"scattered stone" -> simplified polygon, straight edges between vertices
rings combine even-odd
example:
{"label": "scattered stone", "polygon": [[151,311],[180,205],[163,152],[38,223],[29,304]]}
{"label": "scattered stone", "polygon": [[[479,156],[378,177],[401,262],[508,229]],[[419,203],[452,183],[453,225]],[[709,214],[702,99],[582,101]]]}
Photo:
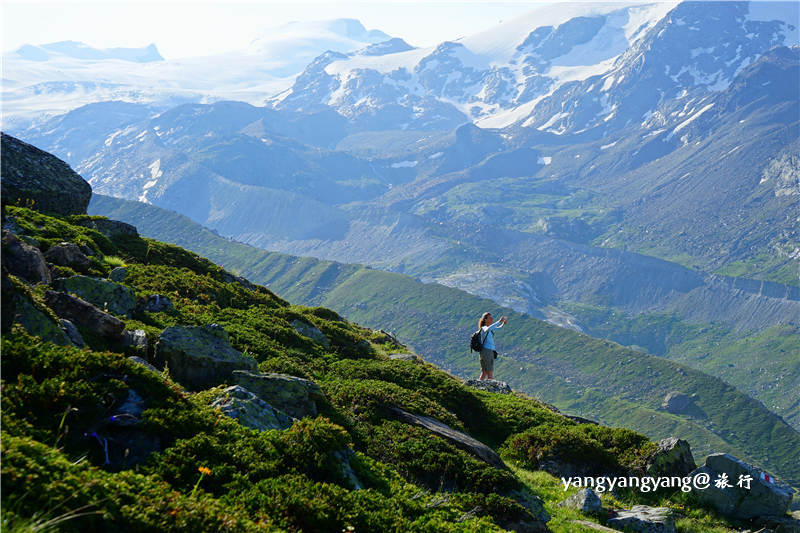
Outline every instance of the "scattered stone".
{"label": "scattered stone", "polygon": [[149,295],[138,303],[137,308],[143,311],[152,312],[159,312],[168,311],[174,309],[174,305],[168,297],[157,294]]}
{"label": "scattered stone", "polygon": [[583,488],[575,494],[559,503],[559,505],[577,510],[587,514],[598,514],[602,512],[602,502],[598,495],[590,488]]}
{"label": "scattered stone", "polygon": [[241,370],[234,370],[232,374],[232,380],[258,396],[262,400],[295,418],[312,417],[317,416],[317,408],[316,401],[324,401],[324,395],[318,385],[311,380],[283,374],[271,373],[260,373]]}
{"label": "scattered stone", "polygon": [[244,288],[253,291],[258,291],[258,286],[254,284],[245,278],[240,276],[236,276],[226,271],[222,275],[222,281],[225,283],[236,283]]}
{"label": "scattered stone", "polygon": [[122,347],[133,347],[146,352],[148,344],[146,333],[145,330],[124,330],[122,336]]}
{"label": "scattered stone", "polygon": [[[694,478],[701,474],[708,475],[710,480],[709,488],[694,491],[700,502],[712,507],[721,514],[738,519],[747,519],[759,517],[780,517],[786,514],[793,496],[794,491],[787,485],[773,478],[772,482],[760,478],[763,471],[728,454],[717,453],[708,456],[704,465],[691,472],[690,476]],[[719,488],[713,482],[724,473],[731,487]],[[736,486],[740,476],[750,476],[750,488]]]}
{"label": "scattered stone", "polygon": [[583,527],[584,528],[592,529],[598,531],[604,532],[617,533],[618,530],[614,529],[592,522],[585,520],[570,520],[570,523],[573,523]]}
{"label": "scattered stone", "polygon": [[138,232],[135,226],[121,221],[112,220],[105,218],[92,218],[79,221],[75,224],[85,227],[93,229],[101,233],[107,237],[111,238],[119,236],[137,236]]}
{"label": "scattered stone", "polygon": [[70,320],[64,319],[60,319],[59,322],[63,331],[64,331],[74,346],[83,347],[85,346],[85,342],[82,336],[77,328]]}
{"label": "scattered stone", "polygon": [[659,441],[657,450],[647,461],[645,469],[647,474],[654,477],[665,476],[685,476],[697,468],[688,442],[676,437],[670,437]]}
{"label": "scattered stone", "polygon": [[120,283],[124,282],[125,278],[127,277],[128,271],[128,267],[116,267],[109,273],[109,280]]}
{"label": "scattered stone", "polygon": [[441,422],[432,418],[421,415],[409,413],[397,407],[391,407],[390,410],[398,419],[404,422],[422,427],[443,438],[460,448],[477,457],[492,466],[502,469],[508,468],[496,452],[486,445],[470,436],[462,432],[453,429]]}
{"label": "scattered stone", "polygon": [[691,398],[686,394],[676,391],[672,391],[666,395],[661,405],[661,408],[672,414],[680,414],[685,413],[690,406],[691,402]]}
{"label": "scattered stone", "polygon": [[53,283],[54,288],[76,295],[82,299],[114,315],[130,316],[136,305],[136,297],[133,289],[112,281],[80,275],[64,278],[58,278]]}
{"label": "scattered stone", "polygon": [[593,420],[585,418],[580,416],[567,414],[563,414],[564,417],[574,421],[580,424],[585,424],[600,425],[599,423]]}
{"label": "scattered stone", "polygon": [[33,283],[51,283],[51,274],[44,257],[39,249],[22,241],[14,234],[5,229],[2,234],[2,264],[11,274]]}
{"label": "scattered stone", "polygon": [[292,327],[301,335],[309,338],[327,348],[330,348],[330,342],[326,335],[320,330],[314,326],[303,321],[296,319],[291,322]]}
{"label": "scattered stone", "polygon": [[618,530],[631,531],[639,533],[676,533],[673,515],[672,511],[666,507],[653,507],[642,505],[636,505],[630,510],[621,510],[617,512],[615,516],[607,521],[608,525]]}
{"label": "scattered stone", "polygon": [[54,156],[7,134],[2,133],[0,144],[1,188],[2,203],[27,207],[43,212],[66,215],[85,214],[92,194],[90,185],[71,169],[68,164]]}
{"label": "scattered stone", "polygon": [[489,392],[503,394],[509,394],[513,391],[506,382],[491,379],[483,380],[478,380],[472,379],[465,381],[465,385],[476,389]]}
{"label": "scattered stone", "polygon": [[271,429],[283,430],[291,426],[294,420],[289,416],[273,407],[259,398],[253,393],[239,385],[233,385],[223,390],[212,402],[211,406],[218,409],[227,416],[238,420],[241,425],[260,431]]}
{"label": "scattered stone", "polygon": [[64,318],[105,338],[116,341],[120,340],[125,326],[124,322],[109,314],[104,312],[93,305],[83,300],[64,293],[49,290],[45,292],[45,302],[55,313],[60,318]]}
{"label": "scattered stone", "polygon": [[230,345],[227,332],[218,323],[205,326],[196,327],[176,326],[168,327],[162,332],[156,345],[156,360],[165,363],[169,369],[169,374],[175,381],[192,390],[202,390],[225,382],[235,370],[256,370],[257,366],[255,360],[242,354]]}
{"label": "scattered stone", "polygon": [[58,245],[51,247],[44,255],[47,260],[57,265],[71,268],[78,271],[84,272],[89,269],[91,263],[88,257],[81,251],[80,247],[72,243],[63,242]]}
{"label": "scattered stone", "polygon": [[415,354],[401,353],[396,353],[394,354],[389,354],[388,357],[393,360],[398,360],[419,363],[423,361]]}
{"label": "scattered stone", "polygon": [[127,358],[133,362],[141,365],[156,373],[161,373],[158,369],[142,358],[137,356],[131,356]]}

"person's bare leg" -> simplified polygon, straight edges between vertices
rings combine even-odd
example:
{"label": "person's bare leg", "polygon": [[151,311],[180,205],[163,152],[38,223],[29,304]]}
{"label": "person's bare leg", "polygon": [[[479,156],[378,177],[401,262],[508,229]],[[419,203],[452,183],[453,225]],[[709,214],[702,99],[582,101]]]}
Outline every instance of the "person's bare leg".
{"label": "person's bare leg", "polygon": [[493,376],[493,371],[487,371],[487,379],[494,379]]}
{"label": "person's bare leg", "polygon": [[487,375],[486,371],[482,370],[480,375],[479,380],[485,380]]}

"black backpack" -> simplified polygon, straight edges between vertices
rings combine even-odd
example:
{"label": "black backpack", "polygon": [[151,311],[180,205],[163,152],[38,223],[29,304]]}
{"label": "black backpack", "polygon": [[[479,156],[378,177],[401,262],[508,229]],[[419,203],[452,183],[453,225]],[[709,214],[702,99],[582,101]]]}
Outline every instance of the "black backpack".
{"label": "black backpack", "polygon": [[483,330],[479,329],[471,335],[470,340],[470,350],[473,351],[480,352],[483,346],[483,344],[488,336],[489,332],[487,331],[486,337],[481,340],[481,334]]}

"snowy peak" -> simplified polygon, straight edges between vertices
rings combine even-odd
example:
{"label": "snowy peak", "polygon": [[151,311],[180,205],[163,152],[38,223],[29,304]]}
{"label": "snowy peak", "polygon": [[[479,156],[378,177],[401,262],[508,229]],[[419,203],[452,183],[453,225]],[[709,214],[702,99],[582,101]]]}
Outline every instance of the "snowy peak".
{"label": "snowy peak", "polygon": [[118,60],[143,63],[163,61],[163,57],[159,53],[154,43],[142,48],[118,48],[98,49],[76,41],[63,41],[36,46],[27,44],[13,52],[21,59],[32,61],[46,61],[58,58],[69,58],[81,60]]}
{"label": "snowy peak", "polygon": [[277,51],[284,50],[289,54],[302,53],[310,48],[317,50],[317,54],[323,51],[349,52],[360,49],[366,46],[390,40],[390,36],[379,30],[367,30],[357,19],[336,19],[329,20],[306,22],[290,22],[279,27],[267,30],[251,42],[249,48],[252,52],[259,53],[267,52],[273,54]]}

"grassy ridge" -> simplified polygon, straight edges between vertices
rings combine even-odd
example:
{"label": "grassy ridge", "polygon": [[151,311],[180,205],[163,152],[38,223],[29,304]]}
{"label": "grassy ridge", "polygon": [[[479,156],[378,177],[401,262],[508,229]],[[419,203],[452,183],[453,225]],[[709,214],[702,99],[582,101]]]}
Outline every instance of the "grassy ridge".
{"label": "grassy ridge", "polygon": [[[511,326],[498,337],[504,355],[498,367],[498,378],[507,379],[518,388],[572,413],[639,430],[653,438],[677,435],[690,441],[698,456],[711,451],[726,451],[766,467],[796,486],[800,485],[800,467],[794,458],[800,455],[800,435],[762,405],[722,381],[685,366],[556,327],[535,319],[507,311],[495,310],[511,316]],[[195,250],[259,283],[266,283],[288,299],[310,305],[326,305],[367,326],[389,328],[424,356],[459,376],[477,372],[477,362],[467,353],[466,340],[480,312],[496,308],[496,304],[457,290],[433,284],[424,285],[407,276],[376,271],[369,268],[270,253],[224,239],[177,214],[141,204],[96,196],[89,211],[136,224],[141,232]],[[694,417],[677,416],[658,410],[662,397],[672,390],[696,395]]]}

